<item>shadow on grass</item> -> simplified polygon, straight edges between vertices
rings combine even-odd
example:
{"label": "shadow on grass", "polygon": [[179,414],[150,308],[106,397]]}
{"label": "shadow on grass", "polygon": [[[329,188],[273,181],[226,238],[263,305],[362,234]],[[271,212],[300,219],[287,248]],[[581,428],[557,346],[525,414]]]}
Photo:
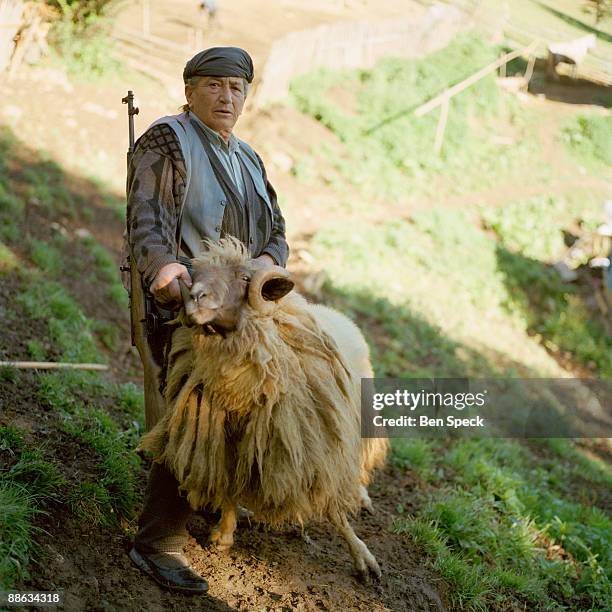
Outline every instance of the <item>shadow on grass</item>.
{"label": "shadow on grass", "polygon": [[98,336],[103,346],[112,351],[117,349],[121,337],[125,338],[126,350],[129,340],[129,320],[125,290],[120,286],[118,264],[124,224],[120,213],[125,204],[115,194],[92,181],[67,172],[43,152],[33,150],[24,143],[8,128],[0,126],[0,241],[17,254],[19,262],[34,263],[43,273],[46,280],[59,282],[81,306],[88,317],[99,322]]}
{"label": "shadow on grass", "polygon": [[[46,223],[59,222],[74,226],[87,228],[109,248],[118,251],[123,229],[123,210],[125,206],[123,199],[97,182],[77,175],[68,173],[44,152],[32,149],[23,142],[7,126],[0,126],[0,214],[4,223],[9,225],[22,224],[25,231],[36,234],[36,223]],[[44,228],[47,238],[49,234],[48,228]],[[111,239],[109,231],[117,236]]]}
{"label": "shadow on grass", "polygon": [[498,246],[496,252],[498,269],[502,272],[512,301],[509,306],[523,313],[529,334],[542,336],[543,342],[560,364],[575,370],[575,359],[584,366],[580,374],[586,376],[598,375],[604,378],[612,378],[612,337],[606,331],[606,325],[597,312],[587,306],[586,302],[594,299],[594,289],[587,271],[581,271],[577,283],[571,285],[563,282],[555,270],[542,262],[511,252],[502,246]]}
{"label": "shadow on grass", "polygon": [[356,321],[372,350],[372,360],[377,377],[462,377],[466,376],[488,378],[507,376],[517,376],[534,377],[538,374],[497,350],[484,348],[480,351],[448,337],[441,329],[407,307],[392,304],[385,298],[363,291],[352,291],[334,286],[328,282],[324,288],[323,301],[343,312]]}
{"label": "shadow on grass", "polygon": [[[612,107],[612,87],[594,82],[588,79],[579,77],[575,78],[559,74],[559,81],[553,81],[546,78],[546,58],[537,58],[534,65],[534,71],[528,89],[530,95],[543,96],[548,100],[569,104],[592,105],[607,108]],[[506,76],[522,76],[526,74],[528,66],[528,61],[522,57],[514,59],[506,65]],[[503,51],[509,53],[512,49],[504,46]]]}
{"label": "shadow on grass", "polygon": [[559,81],[547,80],[546,73],[545,60],[537,60],[534,74],[529,84],[529,93],[536,95],[542,95],[548,100],[569,104],[590,105],[606,108],[612,107],[612,87],[594,82],[586,78],[574,77],[559,74]]}

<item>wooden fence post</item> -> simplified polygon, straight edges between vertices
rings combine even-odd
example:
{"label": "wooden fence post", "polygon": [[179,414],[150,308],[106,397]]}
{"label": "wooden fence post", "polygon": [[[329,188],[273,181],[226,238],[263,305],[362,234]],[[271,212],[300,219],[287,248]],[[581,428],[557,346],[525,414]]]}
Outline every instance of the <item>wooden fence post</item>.
{"label": "wooden fence post", "polygon": [[528,91],[529,87],[529,83],[533,74],[535,63],[536,58],[533,53],[529,56],[528,65],[526,71],[524,75],[524,79],[526,84],[525,86]]}
{"label": "wooden fence post", "polygon": [[435,150],[436,154],[440,154],[444,138],[445,131],[450,103],[450,98],[448,97],[444,99],[441,105],[440,115],[436,133],[435,146]]}
{"label": "wooden fence post", "polygon": [[143,0],[142,8],[143,10],[143,36],[150,36],[151,26],[150,1],[151,0]]}

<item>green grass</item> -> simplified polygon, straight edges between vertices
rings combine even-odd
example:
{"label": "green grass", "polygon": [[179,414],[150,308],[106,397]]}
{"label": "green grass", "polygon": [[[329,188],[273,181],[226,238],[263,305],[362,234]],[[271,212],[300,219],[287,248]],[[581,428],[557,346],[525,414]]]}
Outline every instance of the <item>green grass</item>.
{"label": "green grass", "polygon": [[103,359],[96,347],[91,331],[91,323],[85,316],[77,304],[59,283],[44,280],[43,276],[35,272],[25,272],[22,277],[26,285],[24,291],[16,298],[30,318],[46,321],[48,326],[50,336],[53,341],[62,352],[64,361],[79,362],[99,362]]}
{"label": "green grass", "polygon": [[393,460],[396,465],[403,469],[412,469],[422,475],[429,475],[431,467],[434,462],[434,453],[437,448],[432,441],[424,439],[416,439],[408,441],[399,438],[392,441],[392,448]]}
{"label": "green grass", "polygon": [[0,367],[0,381],[3,382],[14,383],[20,379],[20,373],[18,369],[13,367],[9,365],[4,365]]}
{"label": "green grass", "polygon": [[[71,3],[64,0],[59,0],[60,18],[54,22],[50,35],[53,50],[57,54],[56,61],[76,79],[90,81],[116,74],[122,67],[112,54],[112,41],[109,36],[112,23],[100,13],[79,11],[78,3]],[[97,2],[98,7],[105,3]]]}
{"label": "green grass", "polygon": [[144,413],[144,397],[141,389],[132,383],[124,383],[126,384],[117,385],[115,392],[120,407],[123,412],[130,417],[135,418],[141,418]]}
{"label": "green grass", "polygon": [[[398,517],[393,526],[395,533],[407,533],[430,554],[428,563],[451,584],[451,599],[454,605],[470,610],[486,610],[496,605],[554,609],[559,605],[574,609],[603,609],[612,604],[612,519],[598,508],[577,501],[570,484],[580,471],[569,469],[552,456],[550,463],[543,462],[517,442],[498,439],[464,441],[437,447],[434,455],[427,453],[431,485],[416,517]],[[394,445],[393,461],[404,468],[408,456],[422,457],[424,442],[402,440],[400,445]],[[604,477],[596,465],[580,472],[583,477],[595,471],[594,482],[610,482],[610,469]],[[579,454],[569,441],[564,441],[564,453]],[[584,465],[591,461],[583,455],[580,462]],[[417,464],[414,469],[421,472],[422,467]]]}
{"label": "green grass", "polygon": [[[12,192],[5,182],[0,179],[0,239],[4,242],[10,242],[15,241],[19,237],[18,222],[22,215],[22,203]],[[0,146],[2,143],[3,134],[0,131]]]}
{"label": "green grass", "polygon": [[[111,385],[90,373],[76,372],[48,373],[40,374],[37,398],[56,412],[61,420],[61,429],[71,437],[84,443],[92,450],[96,459],[98,477],[95,482],[80,483],[76,490],[71,491],[69,503],[80,518],[88,513],[88,522],[94,524],[115,525],[121,517],[131,518],[134,510],[136,484],[135,479],[141,462],[133,452],[143,427],[143,418],[134,407],[143,405],[138,392],[129,385]],[[123,408],[128,407],[133,412],[125,414],[118,420],[95,405],[102,399],[117,404]],[[94,489],[98,492],[88,501],[83,499],[85,490]]]}
{"label": "green grass", "polygon": [[25,442],[23,433],[14,427],[1,426],[0,431],[0,589],[8,589],[19,579],[27,575],[27,565],[33,553],[37,550],[35,539],[39,529],[35,523],[36,516],[44,512],[45,505],[58,499],[59,492],[66,481],[57,465],[46,460],[42,451],[28,446]]}
{"label": "green grass", "polygon": [[[417,107],[494,60],[499,53],[476,34],[461,34],[447,47],[422,59],[409,60],[394,58],[381,59],[372,70],[335,71],[319,70],[295,79],[290,86],[292,103],[301,111],[313,117],[331,130],[345,146],[343,152],[322,148],[317,166],[305,157],[293,168],[296,176],[312,183],[319,167],[324,182],[334,182],[335,178],[327,179],[331,167],[371,202],[402,201],[425,194],[436,196],[442,191],[460,193],[466,190],[496,185],[501,177],[523,173],[525,159],[537,149],[537,142],[530,127],[532,113],[518,105],[515,99],[499,91],[493,74],[481,80],[468,90],[453,98],[441,154],[435,153],[434,144],[439,109],[417,119],[412,113]],[[335,88],[348,89],[354,96],[354,109],[348,111],[334,101]],[[511,123],[516,137],[511,147],[497,138],[500,124]],[[548,169],[539,168],[541,181],[548,179]]]}
{"label": "green grass", "polygon": [[35,340],[30,340],[32,341],[28,341],[27,346],[28,353],[34,361],[45,361],[47,355],[47,351],[39,341]]}
{"label": "green grass", "polygon": [[21,179],[26,185],[26,198],[32,200],[33,204],[40,207],[47,212],[58,212],[74,219],[77,215],[77,202],[75,197],[68,189],[65,183],[65,176],[60,166],[45,153],[41,151],[38,161],[27,166],[21,173]]}
{"label": "green grass", "polygon": [[83,242],[85,247],[89,252],[95,263],[95,271],[89,275],[92,283],[99,283],[101,279],[108,286],[107,293],[110,300],[119,307],[126,309],[128,308],[128,299],[127,294],[121,282],[117,263],[111,254],[98,242],[92,237],[87,237]]}
{"label": "green grass", "polygon": [[7,272],[14,270],[18,265],[18,259],[14,252],[8,247],[4,243],[0,242],[0,275]]}
{"label": "green grass", "polygon": [[[73,437],[86,443],[98,455],[100,479],[95,483],[87,483],[88,488],[96,487],[104,493],[94,496],[88,508],[97,507],[97,511],[92,513],[88,520],[92,522],[98,521],[102,523],[116,524],[118,517],[131,517],[134,511],[135,491],[135,475],[140,463],[133,451],[138,441],[139,428],[134,426],[123,431],[106,412],[89,406],[76,405],[71,412],[62,413],[64,430]],[[85,509],[81,504],[81,513]]]}
{"label": "green grass", "polygon": [[0,484],[0,588],[7,591],[24,573],[31,553],[35,546],[34,542],[35,532],[33,521],[37,511],[34,499],[24,487],[11,484],[1,479]]}
{"label": "green grass", "polygon": [[[49,406],[60,419],[60,428],[71,437],[84,443],[92,450],[97,460],[98,476],[94,482],[78,483],[68,491],[69,505],[80,519],[86,515],[89,524],[116,525],[120,517],[131,517],[134,508],[135,494],[135,479],[139,466],[139,458],[131,452],[137,443],[137,438],[143,426],[142,417],[137,411],[142,405],[141,393],[131,385],[113,385],[100,379],[97,374],[75,371],[39,374],[36,396],[39,402]],[[105,411],[96,406],[101,400],[119,405],[127,411],[119,423]],[[95,486],[101,491],[85,502],[83,492]]]}
{"label": "green grass", "polygon": [[[45,407],[50,417],[49,427],[57,436],[41,442],[41,435],[34,430],[25,443],[25,434],[12,428],[0,428],[0,589],[12,588],[27,577],[27,567],[32,558],[43,554],[37,548],[41,513],[56,512],[63,503],[66,510],[89,527],[99,525],[116,530],[133,516],[137,493],[136,480],[141,463],[133,451],[143,427],[143,408],[142,391],[133,385],[119,385],[106,380],[100,373],[67,371],[38,373],[31,382],[32,401]],[[77,300],[68,292],[74,281],[70,276],[79,275],[105,288],[109,299],[118,307],[126,307],[126,297],[112,256],[92,238],[72,244],[59,235],[48,238],[40,234],[23,239],[24,198],[36,198],[38,209],[51,220],[77,217],[75,206],[81,196],[70,191],[63,170],[51,161],[24,152],[10,131],[0,134],[0,217],[2,224],[2,282],[17,286],[16,299],[7,313],[7,325],[15,316],[45,323],[48,337],[27,339],[26,348],[32,360],[44,360],[50,353],[60,361],[104,363],[108,359],[96,342],[96,336],[109,351],[115,351],[119,341],[116,323],[105,320],[95,321],[88,318]],[[82,476],[64,475],[63,467],[54,457],[62,457],[62,446],[66,441],[86,453]],[[0,368],[0,382],[4,393],[10,393],[12,385],[22,385],[25,377],[18,369]],[[25,253],[28,265],[14,265],[13,249]]]}
{"label": "green grass", "polygon": [[579,115],[568,122],[562,133],[563,140],[575,157],[587,165],[594,166],[594,170],[604,171],[605,167],[612,165],[612,117],[606,116],[599,116]]}
{"label": "green grass", "polygon": [[114,512],[110,495],[106,488],[96,482],[84,482],[79,484],[71,490],[66,500],[67,505],[71,512],[75,516],[84,523],[94,526],[113,526],[112,516]]}
{"label": "green grass", "polygon": [[[62,466],[46,458],[48,443],[36,448],[26,444],[23,433],[13,427],[0,427],[0,588],[9,589],[19,580],[27,577],[27,565],[37,550],[36,537],[40,529],[36,524],[36,516],[47,511],[49,504],[65,503],[74,516],[90,527],[100,525],[116,528],[121,517],[132,518],[135,500],[135,475],[139,466],[139,460],[132,452],[142,421],[134,421],[128,430],[120,427],[105,412],[90,405],[85,407],[74,395],[88,391],[110,391],[104,385],[77,374],[72,376],[47,374],[41,383],[38,397],[60,411],[64,431],[75,439],[85,443],[98,458],[98,478],[77,482],[67,479],[62,473]],[[136,391],[119,386],[111,389],[119,402],[134,406],[138,404]]]}
{"label": "green grass", "polygon": [[45,241],[33,238],[28,239],[29,255],[35,265],[45,272],[56,276],[65,272],[65,263],[61,251],[51,244]]}

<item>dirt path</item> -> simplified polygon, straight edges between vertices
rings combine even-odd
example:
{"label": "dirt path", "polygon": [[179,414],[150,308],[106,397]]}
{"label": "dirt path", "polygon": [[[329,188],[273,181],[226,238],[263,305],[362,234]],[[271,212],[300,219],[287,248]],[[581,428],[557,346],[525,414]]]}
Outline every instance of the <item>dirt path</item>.
{"label": "dirt path", "polygon": [[312,542],[306,544],[298,530],[266,531],[256,524],[239,527],[235,546],[230,552],[220,553],[206,546],[211,522],[196,515],[191,522],[192,537],[186,552],[197,570],[208,578],[210,589],[207,597],[190,597],[165,591],[133,567],[126,554],[129,548],[129,540],[118,531],[90,530],[59,512],[42,527],[50,534],[42,537],[42,546],[47,558],[42,566],[30,568],[34,579],[25,586],[37,589],[65,589],[66,610],[110,610],[156,612],[167,610],[257,610],[404,611],[439,611],[448,609],[434,575],[424,569],[420,554],[407,539],[388,532],[398,503],[411,511],[413,494],[409,487],[402,486],[402,475],[389,470],[381,475],[372,489],[372,498],[377,511],[375,516],[359,516],[352,524],[379,561],[384,575],[380,582],[364,585],[351,575],[352,564],[344,543],[328,524],[314,525],[307,530]]}

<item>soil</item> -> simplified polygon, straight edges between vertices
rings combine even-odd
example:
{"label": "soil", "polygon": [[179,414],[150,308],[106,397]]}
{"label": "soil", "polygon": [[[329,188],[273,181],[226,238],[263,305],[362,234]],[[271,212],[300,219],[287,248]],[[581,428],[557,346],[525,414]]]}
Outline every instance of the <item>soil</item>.
{"label": "soil", "polygon": [[[39,520],[41,552],[29,567],[30,578],[19,589],[64,590],[66,611],[260,610],[399,611],[450,609],[448,587],[425,564],[426,558],[407,536],[397,535],[390,530],[399,505],[409,514],[418,504],[418,485],[411,472],[401,473],[389,465],[369,488],[376,512],[373,516],[361,514],[352,521],[358,536],[364,540],[381,564],[382,580],[363,585],[352,574],[352,563],[344,543],[329,524],[308,525],[309,544],[297,530],[267,531],[257,524],[240,526],[233,550],[222,554],[206,545],[212,522],[194,515],[187,555],[210,583],[209,596],[196,598],[168,592],[140,573],[126,556],[136,524],[123,521],[122,528],[91,528],[68,515],[60,502]],[[30,150],[44,150],[67,171],[70,190],[81,194],[93,212],[90,220],[51,219],[36,209],[28,221],[34,236],[45,237],[52,222],[60,223],[70,238],[73,258],[86,268],[90,257],[74,238],[77,229],[86,228],[119,259],[123,227],[116,214],[103,204],[105,195],[120,196],[125,175],[126,121],[120,99],[132,84],[113,79],[104,87],[86,82],[70,83],[61,71],[36,68],[26,69],[13,82],[3,83],[0,124],[7,124]],[[255,113],[247,108],[238,133],[273,161],[268,166],[270,178],[282,196],[300,204],[288,236],[295,247],[289,267],[306,279],[308,270],[298,252],[319,227],[339,220],[339,213],[309,214],[307,203],[315,198],[321,204],[336,198],[324,184],[304,185],[286,170],[284,159],[292,163],[322,140],[331,147],[338,146],[336,138],[316,122],[289,108],[277,107]],[[226,0],[205,44],[240,44],[251,51],[259,71],[274,39],[294,30],[339,20],[367,17],[375,5],[377,18],[406,15],[404,0],[363,0],[301,3],[296,1],[261,0],[256,21],[246,0]],[[31,443],[44,440],[51,457],[61,466],[65,476],[76,480],[95,474],[95,460],[88,450],[59,433],[56,416],[36,400],[36,372],[20,371],[15,380],[0,380],[0,425],[11,423],[27,432]],[[82,278],[67,275],[63,282],[90,317],[113,322],[125,340],[111,353],[111,380],[139,382],[139,361],[129,342],[127,314],[114,306],[93,282],[80,291]],[[49,349],[46,324],[28,319],[15,300],[21,285],[17,275],[0,277],[1,359],[28,359],[27,341],[36,340]],[[186,24],[200,18],[195,0],[173,3],[153,2],[153,34],[180,41]],[[137,135],[157,116],[174,112],[178,102],[154,83],[144,80],[136,84],[145,102],[137,119]],[[484,198],[500,205],[512,198],[511,191],[499,188],[493,193],[464,195],[455,205]],[[129,27],[139,23],[139,3],[125,3],[118,20]],[[107,177],[106,194],[85,177],[89,168]],[[597,491],[598,505],[608,508],[611,501],[604,491]],[[562,85],[555,84],[550,100],[562,97]],[[142,492],[146,483],[146,468],[138,478]],[[100,404],[112,412],[113,407],[103,397]],[[586,104],[590,102],[581,91],[580,103]]]}
{"label": "soil", "polygon": [[[307,525],[307,539],[297,527],[274,532],[256,523],[239,525],[234,546],[229,552],[219,552],[206,543],[216,517],[195,513],[189,524],[191,536],[186,552],[195,569],[207,578],[210,588],[207,596],[192,597],[163,590],[133,566],[127,555],[136,524],[122,519],[122,529],[89,526],[68,515],[60,499],[37,519],[39,551],[28,567],[30,578],[17,586],[20,590],[64,591],[64,610],[155,612],[174,609],[205,610],[311,610],[440,611],[449,609],[445,587],[431,570],[426,569],[422,552],[405,536],[390,531],[399,506],[408,514],[415,510],[418,483],[409,471],[403,473],[389,465],[369,488],[375,511],[374,516],[364,512],[352,520],[353,527],[379,561],[383,574],[380,580],[363,584],[353,574],[352,563],[344,541],[327,522]],[[0,426],[11,424],[25,432],[25,440],[29,445],[44,443],[46,458],[59,466],[64,476],[74,482],[95,478],[97,461],[87,446],[60,432],[58,417],[36,398],[36,373],[22,370],[14,380],[0,382],[0,398],[3,408],[0,418]],[[146,472],[144,466],[138,478],[140,490],[145,490]],[[0,452],[0,465],[7,467],[8,463]]]}
{"label": "soil", "polygon": [[388,530],[398,503],[411,508],[412,490],[399,485],[397,476],[390,470],[381,475],[371,492],[376,511],[374,516],[360,516],[352,523],[381,564],[383,575],[381,581],[363,585],[352,574],[352,565],[344,542],[326,523],[308,527],[309,543],[304,540],[299,530],[267,531],[258,524],[239,527],[236,543],[231,551],[222,553],[206,546],[211,523],[196,514],[190,523],[191,539],[185,551],[195,569],[207,578],[209,586],[208,596],[194,597],[171,593],[160,588],[131,564],[127,555],[130,545],[129,538],[115,530],[88,529],[78,522],[59,513],[50,517],[41,525],[47,533],[40,539],[46,560],[30,568],[33,578],[23,588],[43,590],[64,589],[66,610],[118,610],[152,612],[178,609],[201,610],[399,610],[446,610],[445,595],[435,576],[423,568],[421,553],[405,537],[391,534]]}

